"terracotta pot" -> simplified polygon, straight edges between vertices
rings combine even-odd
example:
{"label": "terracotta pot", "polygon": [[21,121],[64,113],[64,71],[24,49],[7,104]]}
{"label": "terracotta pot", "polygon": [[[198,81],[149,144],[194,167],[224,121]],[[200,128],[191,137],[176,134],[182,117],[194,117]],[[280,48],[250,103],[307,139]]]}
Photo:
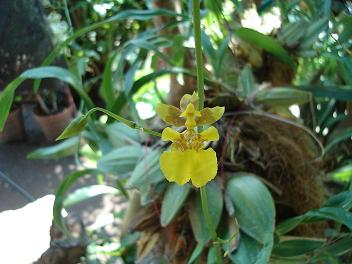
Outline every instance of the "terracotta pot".
{"label": "terracotta pot", "polygon": [[70,122],[73,116],[73,106],[70,104],[69,106],[65,108],[62,112],[56,114],[50,115],[38,115],[34,110],[33,114],[35,119],[41,128],[47,140],[51,142],[55,141],[55,140],[63,131],[68,125]]}
{"label": "terracotta pot", "polygon": [[14,110],[10,112],[5,124],[4,128],[2,132],[0,132],[0,143],[15,141],[21,140],[25,138],[25,133],[22,114],[22,109],[23,108],[19,107]]}
{"label": "terracotta pot", "polygon": [[67,87],[65,87],[65,90],[64,90],[67,96],[68,104],[69,102],[69,108],[72,112],[72,116],[75,116],[77,111],[72,94],[69,88]]}

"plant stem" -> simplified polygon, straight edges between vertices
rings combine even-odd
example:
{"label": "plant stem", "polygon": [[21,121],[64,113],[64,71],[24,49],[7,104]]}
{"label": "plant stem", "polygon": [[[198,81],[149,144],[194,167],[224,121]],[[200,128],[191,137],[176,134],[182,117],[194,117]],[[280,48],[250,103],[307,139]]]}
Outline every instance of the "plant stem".
{"label": "plant stem", "polygon": [[[197,91],[199,99],[199,110],[202,110],[204,107],[204,102],[205,98],[204,91],[204,69],[202,53],[201,38],[200,12],[200,4],[199,0],[192,0],[193,8],[193,23],[194,31],[195,47],[196,57],[197,79]],[[207,200],[206,187],[202,186],[200,189],[201,200],[203,213],[207,223],[208,229],[209,229],[216,252],[217,262],[219,264],[223,263],[221,250],[219,240],[216,231],[209,213],[208,201]],[[202,131],[202,127],[198,127],[198,132]]]}
{"label": "plant stem", "polygon": [[197,80],[197,91],[199,99],[199,110],[203,109],[204,107],[204,101],[205,97],[204,92],[204,74],[203,67],[204,69],[202,53],[201,38],[200,14],[200,4],[199,0],[192,0],[193,6],[193,22],[194,32],[195,48],[196,58]]}
{"label": "plant stem", "polygon": [[89,110],[85,115],[87,117],[93,113],[97,111],[103,112],[104,113],[118,121],[131,128],[139,130],[148,134],[156,136],[161,137],[161,133],[157,132],[147,128],[145,128],[132,121],[128,120],[124,118],[105,109],[98,107],[97,107]]}

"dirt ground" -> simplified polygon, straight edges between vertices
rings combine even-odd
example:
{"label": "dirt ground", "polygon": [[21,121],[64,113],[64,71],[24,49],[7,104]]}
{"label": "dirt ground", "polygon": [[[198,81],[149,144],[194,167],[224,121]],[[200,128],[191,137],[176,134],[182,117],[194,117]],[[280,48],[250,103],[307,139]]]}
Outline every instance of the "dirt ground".
{"label": "dirt ground", "polygon": [[[66,175],[77,169],[73,156],[65,158],[56,161],[54,160],[47,161],[43,160],[27,160],[26,157],[30,152],[40,147],[49,145],[44,139],[41,131],[32,116],[30,107],[24,107],[24,119],[26,130],[26,137],[23,141],[8,143],[0,143],[0,171],[17,184],[36,199],[44,196],[48,194],[54,194],[59,184]],[[79,214],[86,225],[92,224],[96,219],[106,213],[110,213],[113,210],[119,210],[119,206],[116,203],[116,197],[107,196],[94,198],[70,209],[68,212]],[[21,208],[31,201],[27,198],[6,181],[0,177],[0,213],[6,210]],[[91,178],[82,178],[73,186],[72,190],[95,183],[95,179]]]}

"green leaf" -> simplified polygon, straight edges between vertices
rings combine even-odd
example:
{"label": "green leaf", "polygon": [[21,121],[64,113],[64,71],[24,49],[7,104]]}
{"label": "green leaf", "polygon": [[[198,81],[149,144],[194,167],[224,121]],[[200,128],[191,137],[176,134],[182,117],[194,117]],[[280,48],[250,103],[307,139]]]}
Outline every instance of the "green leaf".
{"label": "green leaf", "polygon": [[[352,207],[352,191],[346,191],[337,194],[331,197],[325,202],[323,206],[326,207],[338,207],[342,208],[346,210],[350,210]],[[352,170],[352,167],[351,168]]]}
{"label": "green leaf", "polygon": [[240,227],[241,235],[239,247],[234,254],[230,254],[230,258],[237,263],[268,263],[273,245],[273,237],[275,221],[275,208],[273,200],[270,193],[262,182],[254,176],[248,173],[235,173],[226,186],[226,190],[235,208],[235,215],[238,220]]}
{"label": "green leaf", "polygon": [[308,223],[320,221],[332,220],[345,225],[352,231],[352,213],[345,210],[341,208],[333,207],[323,207],[323,208],[312,210],[300,216],[295,217],[288,219],[281,223],[277,226],[275,231],[278,235],[282,235],[291,231],[297,226],[302,223]]}
{"label": "green leaf", "polygon": [[255,95],[255,99],[256,103],[264,105],[270,107],[285,106],[289,106],[295,104],[304,104],[309,102],[312,97],[311,93],[304,91],[283,87],[276,87],[271,89],[265,89],[260,91]]}
{"label": "green leaf", "polygon": [[284,257],[293,257],[303,255],[311,252],[321,247],[325,244],[325,241],[322,241],[314,239],[291,239],[278,243],[273,250],[273,254],[277,256]]}
{"label": "green leaf", "polygon": [[71,193],[64,199],[63,203],[63,207],[67,207],[72,206],[86,200],[100,195],[107,194],[116,194],[120,193],[119,190],[110,186],[102,185],[90,185],[92,186],[88,186],[80,188]]}
{"label": "green leaf", "polygon": [[84,129],[88,122],[88,115],[80,115],[82,116],[78,116],[71,121],[70,123],[56,140],[60,140],[76,136],[81,133]]}
{"label": "green leaf", "polygon": [[283,48],[281,44],[275,39],[269,36],[263,34],[255,30],[249,28],[245,28],[243,27],[235,31],[235,35],[245,41],[258,48],[260,48],[270,53],[275,56],[283,62],[289,65],[293,68],[295,68],[295,64],[290,56],[289,52]]}
{"label": "green leaf", "polygon": [[339,61],[339,63],[341,74],[346,84],[348,84],[351,88],[352,84],[352,59],[349,57],[338,57]]}
{"label": "green leaf", "polygon": [[174,218],[182,207],[189,193],[190,189],[191,189],[189,184],[184,185],[180,186],[174,183],[173,183],[168,186],[168,187],[162,202],[160,221],[162,226],[164,227],[171,223]]}
{"label": "green leaf", "polygon": [[52,146],[40,148],[32,152],[27,155],[27,159],[57,159],[68,156],[72,155],[78,152],[80,144],[80,140],[79,137],[73,137],[57,144]]}
{"label": "green leaf", "polygon": [[209,37],[203,30],[201,33],[201,35],[202,47],[209,61],[213,68],[214,69],[216,69],[217,65],[217,56],[216,51],[213,46]]}
{"label": "green leaf", "polygon": [[[149,20],[156,16],[164,16],[183,17],[187,18],[187,16],[173,12],[169,10],[165,9],[161,9],[139,10],[134,9],[132,10],[128,10],[122,11],[117,14],[106,19],[89,25],[89,26],[76,30],[74,34],[70,36],[64,41],[55,47],[53,51],[46,57],[42,64],[43,66],[47,66],[51,64],[54,60],[61,52],[64,47],[68,46],[71,42],[80,37],[91,31],[93,31],[98,28],[103,27],[107,25],[112,24],[125,19],[136,20],[144,21]],[[40,81],[36,81],[34,85],[34,89],[37,90],[40,85]],[[88,107],[91,108],[92,106]]]}
{"label": "green leaf", "polygon": [[350,163],[333,171],[329,173],[333,178],[340,181],[344,181],[348,182],[352,177],[352,163]]}
{"label": "green leaf", "polygon": [[217,264],[217,261],[216,250],[214,246],[213,246],[209,249],[207,259],[207,264]]}
{"label": "green leaf", "polygon": [[129,94],[127,95],[123,92],[116,98],[112,107],[112,111],[119,113],[127,103],[127,98],[130,97],[137,92],[145,85],[154,80],[165,75],[172,74],[184,74],[194,76],[194,75],[195,74],[188,70],[181,68],[173,68],[169,69],[164,69],[150,73],[150,74],[145,75],[134,82]]}
{"label": "green leaf", "polygon": [[340,256],[352,251],[352,236],[350,235],[346,237],[344,237],[334,242],[323,247],[322,250],[325,252],[329,252],[335,256]]}
{"label": "green leaf", "polygon": [[351,16],[347,14],[341,14],[341,24],[338,26],[341,27],[341,32],[339,35],[339,41],[342,43],[344,43],[350,39],[351,39],[352,35],[352,26],[351,28],[352,20],[352,16]]}
{"label": "green leaf", "polygon": [[[36,79],[51,78],[55,78],[65,82],[71,85],[74,89],[81,97],[87,105],[90,108],[94,107],[94,104],[84,90],[80,79],[66,69],[60,67],[54,66],[47,66],[45,67],[39,67],[28,70],[27,70],[21,74],[19,78],[28,79]],[[34,91],[37,92],[37,90]]]}
{"label": "green leaf", "polygon": [[250,66],[245,66],[241,71],[239,78],[238,85],[240,89],[241,93],[241,95],[245,97],[245,98],[252,94],[256,89],[256,87],[254,79],[252,72],[252,70]]}
{"label": "green leaf", "polygon": [[270,264],[306,264],[307,262],[306,256],[295,257],[291,258],[285,258],[273,256],[270,260]]}
{"label": "green leaf", "polygon": [[102,112],[116,120],[131,128],[137,129],[141,129],[144,131],[143,132],[151,134],[155,136],[161,136],[161,134],[159,133],[146,128],[143,128],[139,126],[134,122],[126,119],[114,113],[103,108],[97,107],[90,109],[85,115],[79,116],[74,119],[57,139],[58,140],[59,140],[74,136],[80,133],[84,128],[88,122],[88,117],[92,114],[97,111]]}
{"label": "green leaf", "polygon": [[163,174],[160,169],[159,163],[161,152],[160,148],[155,149],[151,151],[147,148],[143,148],[144,157],[136,166],[127,182],[127,188],[138,188],[141,186],[159,182],[164,178]]}
{"label": "green leaf", "polygon": [[310,26],[306,29],[305,34],[300,43],[299,49],[301,49],[301,50],[310,48],[317,40],[319,36],[319,35],[324,29],[328,27],[328,23],[329,19],[325,17],[320,19],[310,24]]}
{"label": "green leaf", "polygon": [[74,75],[69,71],[65,69],[55,66],[50,66],[46,67],[40,67],[31,69],[24,72],[17,78],[5,87],[4,91],[0,95],[0,130],[2,130],[13,100],[14,93],[21,83],[27,79],[55,78],[65,82],[69,83],[74,89],[82,98],[88,107],[94,107],[93,103],[89,97],[85,92],[82,87],[81,81]]}
{"label": "green leaf", "polygon": [[327,153],[331,151],[335,145],[339,144],[341,142],[346,140],[350,140],[352,136],[352,128],[347,128],[347,129],[338,134],[339,135],[334,134],[334,137],[329,137],[328,141],[325,147],[325,152]]}
{"label": "green leaf", "polygon": [[143,147],[139,146],[130,145],[128,146],[124,146],[114,150],[106,154],[98,161],[97,168],[101,171],[112,174],[122,176],[129,172],[133,171],[138,161],[143,154]]}
{"label": "green leaf", "polygon": [[93,173],[96,170],[90,169],[85,169],[87,170],[77,171],[72,173],[67,176],[66,177],[60,184],[55,194],[55,199],[53,209],[53,216],[55,224],[67,235],[69,235],[69,233],[62,216],[62,212],[65,195],[68,190],[72,185],[74,183],[80,178],[86,175]]}
{"label": "green leaf", "polygon": [[131,128],[121,123],[116,122],[111,124],[106,127],[106,132],[108,136],[109,140],[115,148],[118,148],[127,145],[125,144],[130,144],[138,146],[140,146],[140,142],[144,139],[143,138],[140,131]]}
{"label": "green leaf", "polygon": [[245,264],[249,263],[254,264],[265,264],[269,263],[269,260],[272,248],[272,245],[268,244],[263,245],[257,242],[257,241],[250,237],[245,233],[241,231],[239,245],[237,249],[234,253],[228,255],[230,259],[233,263],[240,264]]}
{"label": "green leaf", "polygon": [[118,52],[114,52],[108,59],[104,68],[102,84],[101,83],[101,88],[102,96],[104,99],[106,103],[108,109],[110,109],[110,108],[113,103],[115,95],[114,92],[112,81],[112,66],[118,54]]}
{"label": "green leaf", "polygon": [[[202,207],[200,194],[196,193],[195,197],[191,200],[190,205],[189,216],[193,233],[197,242],[204,245],[211,239],[210,232],[206,224],[207,223],[204,217]],[[213,181],[206,185],[206,190],[209,209],[210,216],[213,224],[215,228],[217,227],[221,217],[223,206],[223,199],[221,191],[219,184]]]}
{"label": "green leaf", "polygon": [[301,85],[303,86],[290,87],[292,88],[301,89],[301,90],[310,92],[316,97],[334,98],[334,99],[342,101],[351,101],[352,99],[352,90],[349,86],[333,85],[320,86],[318,85]]}
{"label": "green leaf", "polygon": [[188,263],[189,264],[193,263],[196,259],[200,256],[204,249],[204,244],[198,243],[194,250],[193,251],[189,260]]}
{"label": "green leaf", "polygon": [[292,23],[284,24],[278,37],[279,37],[280,41],[286,45],[284,46],[290,47],[294,47],[298,45],[305,33],[305,29],[308,23],[309,22],[307,22],[303,20],[299,20]]}
{"label": "green leaf", "polygon": [[0,94],[0,133],[3,129],[6,121],[14,98],[14,93],[16,89],[24,80],[21,78],[17,78],[6,86],[6,87]]}

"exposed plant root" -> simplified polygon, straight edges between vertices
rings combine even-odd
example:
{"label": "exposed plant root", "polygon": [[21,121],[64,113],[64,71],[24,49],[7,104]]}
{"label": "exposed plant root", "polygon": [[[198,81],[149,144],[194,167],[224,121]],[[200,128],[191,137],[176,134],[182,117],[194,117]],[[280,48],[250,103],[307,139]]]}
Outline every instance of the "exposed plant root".
{"label": "exposed plant root", "polygon": [[[315,208],[319,208],[323,202],[325,193],[320,176],[321,172],[319,157],[319,150],[313,140],[306,132],[301,129],[268,117],[260,116],[245,115],[243,116],[236,116],[231,129],[231,133],[226,140],[227,141],[225,154],[226,166],[225,170],[238,170],[250,172],[262,177],[268,181],[280,191],[280,193],[273,193],[277,204],[278,212],[278,221],[291,216],[304,213],[309,210]],[[321,225],[309,225],[308,227],[300,228],[295,231],[303,235],[318,235],[322,233]],[[229,122],[223,125],[223,130],[228,130]]]}

